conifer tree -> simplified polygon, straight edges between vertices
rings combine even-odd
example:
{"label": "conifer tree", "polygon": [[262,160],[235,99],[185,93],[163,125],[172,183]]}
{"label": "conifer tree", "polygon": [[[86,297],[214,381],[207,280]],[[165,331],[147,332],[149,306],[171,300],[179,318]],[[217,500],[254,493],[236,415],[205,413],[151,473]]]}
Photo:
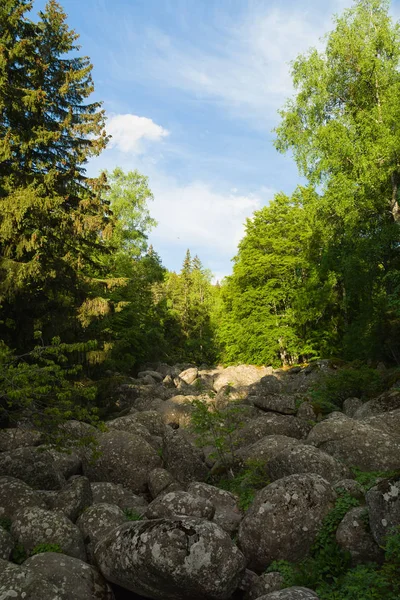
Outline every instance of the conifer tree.
{"label": "conifer tree", "polygon": [[[104,251],[104,241],[110,233],[110,217],[107,204],[102,195],[106,179],[86,180],[84,175],[85,161],[102,150],[107,140],[104,131],[104,115],[99,103],[86,102],[93,90],[90,59],[75,56],[77,34],[68,28],[65,14],[56,1],[50,0],[36,23],[28,20],[27,14],[33,3],[20,0],[8,0],[0,5],[0,151],[0,300],[5,320],[15,328],[17,323],[21,338],[16,345],[25,344],[32,336],[35,321],[40,320],[45,336],[60,332],[62,311],[64,324],[83,301],[87,292],[88,265],[96,261],[96,255]],[[6,339],[15,334],[3,331]],[[30,315],[25,309],[29,303]]]}

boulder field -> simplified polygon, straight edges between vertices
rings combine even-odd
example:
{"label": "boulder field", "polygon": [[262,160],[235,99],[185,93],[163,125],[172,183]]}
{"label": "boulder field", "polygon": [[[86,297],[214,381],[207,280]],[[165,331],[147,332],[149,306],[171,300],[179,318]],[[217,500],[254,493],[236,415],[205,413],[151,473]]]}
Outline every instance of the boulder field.
{"label": "boulder field", "polygon": [[[351,556],[352,565],[382,561],[382,545],[390,529],[400,525],[400,480],[392,474],[381,478],[367,493],[355,479],[356,471],[400,472],[400,392],[393,389],[365,403],[354,397],[345,400],[342,411],[324,417],[315,413],[309,390],[330,367],[322,360],[312,367],[284,371],[250,366],[208,368],[191,365],[152,365],[121,385],[117,391],[119,412],[107,421],[104,432],[73,421],[66,424],[67,437],[91,434],[97,443],[94,457],[84,445],[73,446],[67,454],[44,446],[40,434],[25,422],[16,428],[0,430],[0,599],[53,600],[110,600],[115,599],[196,600],[319,600],[316,591],[302,587],[285,587],[281,574],[267,569],[275,560],[300,561],[309,553],[324,522],[343,491],[359,501],[360,507],[351,507],[337,528],[336,543]],[[238,408],[235,426],[229,429],[229,452],[223,454],[216,438],[206,441],[191,426],[197,400],[224,415],[234,406]],[[222,481],[249,465],[255,465],[266,481],[246,504],[237,494],[220,487]]]}

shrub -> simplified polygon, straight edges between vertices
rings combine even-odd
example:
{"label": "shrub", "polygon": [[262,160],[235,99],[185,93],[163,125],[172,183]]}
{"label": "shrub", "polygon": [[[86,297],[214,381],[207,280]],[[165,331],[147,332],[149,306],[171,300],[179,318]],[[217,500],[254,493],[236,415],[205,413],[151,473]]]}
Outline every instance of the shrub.
{"label": "shrub", "polygon": [[385,389],[385,382],[380,372],[365,365],[355,364],[339,369],[333,373],[328,373],[320,380],[316,384],[311,392],[313,405],[315,409],[323,414],[327,414],[335,410],[341,410],[343,406],[343,402],[350,397],[357,397],[363,399],[367,399],[376,396]]}
{"label": "shrub", "polygon": [[[44,346],[40,338],[40,332],[36,333],[40,343],[31,351],[21,356],[17,356],[0,340],[0,405],[2,409],[2,418],[11,423],[16,422],[23,418],[29,420],[35,428],[42,433],[45,442],[60,449],[65,446],[66,436],[62,426],[67,421],[73,419],[97,425],[99,421],[97,410],[93,405],[96,394],[96,387],[78,377],[82,366],[71,364],[71,354],[83,351],[88,348],[88,344],[62,344],[59,338],[54,338],[50,346]],[[68,432],[68,443],[71,443],[71,432]]]}
{"label": "shrub", "polygon": [[240,498],[238,503],[241,510],[245,511],[249,508],[253,501],[257,491],[265,487],[270,483],[266,475],[264,461],[248,460],[244,468],[232,478],[223,478],[216,482],[216,486],[235,494]]}

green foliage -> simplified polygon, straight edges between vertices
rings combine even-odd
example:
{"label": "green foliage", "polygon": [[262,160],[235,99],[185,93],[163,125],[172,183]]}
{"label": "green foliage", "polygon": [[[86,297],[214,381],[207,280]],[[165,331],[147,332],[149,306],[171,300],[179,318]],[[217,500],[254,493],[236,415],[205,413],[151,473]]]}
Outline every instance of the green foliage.
{"label": "green foliage", "polygon": [[236,462],[235,443],[234,445],[233,434],[242,424],[243,413],[245,409],[237,402],[231,402],[225,409],[219,409],[211,399],[209,402],[202,399],[196,399],[190,402],[194,410],[191,414],[191,429],[198,435],[197,442],[202,447],[212,445],[215,449],[215,453],[213,457],[218,459],[226,472],[233,475],[233,469]]}
{"label": "green foliage", "polygon": [[365,492],[376,485],[380,480],[392,478],[400,476],[400,471],[378,472],[380,471],[369,472],[365,472],[353,466],[352,470],[354,478],[362,487]]}
{"label": "green foliage", "polygon": [[[4,344],[0,342],[0,404],[3,416],[11,423],[18,421],[23,417],[31,421],[32,425],[43,434],[44,441],[59,448],[65,444],[66,440],[71,441],[71,433],[65,433],[62,426],[68,420],[75,419],[97,425],[99,421],[96,407],[92,406],[96,393],[96,387],[78,379],[81,368],[68,363],[68,355],[81,349],[81,345],[70,345],[61,343],[56,337],[50,346],[39,344],[30,352],[22,356],[16,356]],[[89,444],[94,444],[94,440],[87,440]]]}
{"label": "green foliage", "polygon": [[216,482],[216,486],[235,494],[239,499],[238,503],[239,507],[242,511],[246,511],[251,505],[258,490],[262,489],[270,483],[266,475],[264,462],[256,460],[248,460],[243,468],[231,478],[222,478]]}
{"label": "green foliage", "polygon": [[332,373],[328,373],[322,378],[318,380],[311,393],[314,408],[319,412],[326,414],[335,410],[341,410],[343,403],[347,398],[356,397],[366,400],[377,395],[385,389],[385,382],[380,372],[362,364],[357,363],[338,369]]}
{"label": "green foliage", "polygon": [[39,554],[48,552],[61,553],[63,552],[61,547],[59,544],[49,543],[40,543],[35,546],[32,550],[29,556],[33,556]]}
{"label": "green foliage", "polygon": [[196,255],[193,259],[188,249],[179,275],[173,272],[166,275],[161,291],[167,310],[164,322],[165,326],[166,357],[170,361],[189,361],[199,364],[203,363],[212,364],[217,360],[219,354],[216,337],[216,331],[217,311],[219,288],[211,284],[212,275],[210,271],[204,269],[200,260]]}
{"label": "green foliage", "polygon": [[360,565],[354,568],[350,568],[349,557],[339,549],[335,541],[335,533],[338,525],[350,508],[358,504],[356,500],[346,494],[339,497],[334,508],[324,520],[323,526],[311,551],[310,556],[297,564],[290,563],[286,561],[277,561],[271,564],[268,571],[278,571],[282,574],[286,588],[295,585],[309,587],[315,590],[321,600],[397,600],[400,593],[400,531],[398,527],[388,535],[385,546],[385,560],[382,566],[374,564]]}
{"label": "green foliage", "polygon": [[128,521],[138,521],[143,520],[143,515],[142,515],[135,511],[131,509],[125,509],[124,512],[125,516]]}

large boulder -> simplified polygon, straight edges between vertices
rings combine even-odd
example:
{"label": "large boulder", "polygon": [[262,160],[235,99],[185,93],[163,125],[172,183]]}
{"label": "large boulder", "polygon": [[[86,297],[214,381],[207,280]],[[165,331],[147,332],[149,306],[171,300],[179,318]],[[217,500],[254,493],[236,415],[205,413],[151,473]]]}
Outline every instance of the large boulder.
{"label": "large boulder", "polygon": [[202,498],[211,503],[215,510],[213,518],[213,521],[226,531],[232,533],[236,531],[242,518],[241,512],[238,506],[238,498],[231,493],[208,484],[201,482],[194,482],[189,484],[187,491],[195,497]]}
{"label": "large boulder", "polygon": [[14,477],[19,479],[36,489],[42,489],[53,490],[60,489],[65,483],[65,478],[55,466],[54,461],[50,453],[36,447],[24,447],[6,452],[0,453],[0,475]]}
{"label": "large boulder", "polygon": [[0,452],[11,451],[23,447],[31,447],[39,445],[42,437],[40,433],[34,430],[21,428],[0,429]]}
{"label": "large boulder", "polygon": [[180,484],[178,484],[172,475],[165,469],[161,468],[157,468],[149,473],[148,480],[148,485],[151,496],[154,499],[164,492],[170,491],[174,491],[181,488]]}
{"label": "large boulder", "polygon": [[366,424],[374,428],[382,431],[397,438],[400,438],[400,409],[395,410],[363,418],[361,422]]}
{"label": "large boulder", "polygon": [[0,598],[3,600],[38,600],[65,600],[58,588],[33,570],[18,566],[14,564],[0,559]]}
{"label": "large boulder", "polygon": [[294,415],[296,412],[296,399],[294,395],[274,394],[269,394],[271,395],[249,396],[248,400],[255,406],[266,412],[273,412],[290,415]]}
{"label": "large boulder", "polygon": [[351,397],[346,399],[343,403],[343,411],[345,415],[351,418],[353,418],[358,409],[360,409],[363,405],[363,404],[362,400],[356,397]]}
{"label": "large boulder", "polygon": [[130,415],[134,421],[144,426],[152,436],[163,437],[166,427],[161,415],[155,410],[147,410]]}
{"label": "large boulder", "polygon": [[202,454],[199,449],[190,444],[184,436],[179,431],[175,431],[168,427],[163,439],[163,458],[165,467],[179,483],[187,484],[192,481],[202,481],[206,479],[208,475],[208,470],[202,459]]}
{"label": "large boulder", "polygon": [[56,496],[52,502],[52,509],[61,512],[69,519],[73,522],[75,522],[81,513],[92,504],[93,499],[90,482],[86,477],[80,476],[74,476]]}
{"label": "large boulder", "polygon": [[256,600],[318,600],[317,594],[312,590],[307,588],[299,587],[293,587],[273,592],[266,595],[261,596]]}
{"label": "large boulder", "polygon": [[190,403],[194,397],[192,396],[178,395],[164,401],[153,402],[151,405],[162,418],[165,425],[169,425],[172,427],[188,427],[191,422],[191,418],[194,408]]}
{"label": "large boulder", "polygon": [[353,567],[359,564],[371,562],[382,562],[384,557],[383,551],[376,543],[372,536],[368,522],[368,513],[365,507],[355,507],[348,512],[342,520],[337,529],[336,534],[336,540],[339,546],[346,552],[350,553]]}
{"label": "large boulder", "polygon": [[298,439],[285,436],[286,435],[269,435],[262,438],[250,445],[240,449],[237,453],[237,457],[242,463],[246,463],[249,461],[257,461],[264,464],[266,468],[270,461],[284,450],[288,450],[302,444]]}
{"label": "large boulder", "polygon": [[84,540],[87,545],[91,544],[92,548],[112,529],[126,522],[126,515],[118,506],[104,503],[102,504],[94,504],[84,511],[77,521],[77,525],[82,533]]}
{"label": "large boulder", "polygon": [[308,435],[307,442],[315,446],[351,467],[356,467],[364,471],[387,471],[400,469],[400,440],[362,422],[348,417],[341,413],[332,413],[329,418],[315,425]]}
{"label": "large boulder", "polygon": [[59,595],[62,600],[113,600],[114,596],[110,587],[99,572],[92,566],[76,558],[57,553],[49,552],[45,552],[28,558],[23,564],[23,568],[28,570],[54,585]]}
{"label": "large boulder", "polygon": [[191,384],[197,379],[198,375],[198,370],[195,366],[191,368],[187,369],[179,373],[179,378],[187,384],[189,385]]}
{"label": "large boulder", "polygon": [[307,554],[315,540],[324,518],[333,507],[336,495],[328,481],[316,474],[295,474],[276,481],[259,491],[241,523],[239,530],[239,546],[249,562],[249,567],[257,571],[263,570],[274,560],[287,560],[292,562],[300,560]]}
{"label": "large boulder", "polygon": [[395,410],[400,408],[400,391],[396,390],[390,390],[385,392],[378,397],[368,401],[358,408],[354,415],[354,419],[363,419],[368,417]]}
{"label": "large boulder", "polygon": [[208,519],[212,519],[215,511],[213,504],[208,499],[196,497],[185,491],[177,491],[167,492],[159,496],[148,505],[146,512],[146,517],[150,519],[171,518],[185,516],[189,516]]}
{"label": "large boulder", "polygon": [[95,556],[100,569],[106,579],[137,594],[156,600],[223,600],[230,598],[241,580],[245,567],[245,560],[242,554],[233,543],[228,534],[215,524],[202,519],[181,519],[145,521],[126,524],[110,532],[96,547]]}
{"label": "large boulder", "polygon": [[245,424],[242,428],[238,428],[232,437],[235,445],[241,447],[249,445],[266,436],[277,435],[281,435],[292,438],[301,439],[306,438],[312,427],[307,421],[290,415],[284,415],[273,413],[269,413],[251,420]]}
{"label": "large boulder", "polygon": [[297,473],[315,473],[332,483],[350,476],[350,472],[346,467],[331,456],[315,447],[303,444],[297,444],[283,450],[278,454],[271,458],[267,467],[270,478],[273,481]]}
{"label": "large boulder", "polygon": [[215,376],[213,387],[216,392],[225,386],[229,385],[236,388],[241,387],[249,386],[259,382],[261,378],[271,373],[270,368],[251,366],[253,365],[241,365],[237,366],[228,367]]}
{"label": "large boulder", "polygon": [[123,510],[126,509],[134,510],[140,508],[146,507],[148,503],[143,497],[135,494],[121,485],[108,482],[92,482],[91,487],[93,500],[93,504],[100,504],[104,503],[109,504],[116,505]]}
{"label": "large boulder", "polygon": [[99,457],[96,462],[84,461],[84,472],[91,481],[108,481],[113,483],[120,484],[136,493],[145,492],[148,472],[162,464],[159,454],[140,436],[124,431],[113,430],[99,436],[98,445]]}
{"label": "large boulder", "polygon": [[155,443],[153,437],[148,430],[143,424],[138,421],[135,414],[130,414],[123,416],[107,422],[107,427],[112,430],[125,431],[139,436],[146,440],[150,445],[154,447]]}
{"label": "large boulder", "polygon": [[27,507],[19,510],[15,513],[11,528],[11,534],[24,548],[28,555],[38,544],[51,544],[58,545],[63,553],[85,561],[86,554],[82,535],[78,527],[63,515],[61,513],[53,512],[36,507]]}
{"label": "large boulder", "polygon": [[366,495],[366,501],[369,513],[369,523],[372,534],[376,542],[380,545],[384,545],[387,537],[395,527],[400,526],[400,481],[398,477],[395,479],[387,479],[382,481],[368,491]]}
{"label": "large boulder", "polygon": [[6,518],[12,520],[15,512],[22,508],[31,507],[35,507],[46,508],[47,505],[41,494],[37,491],[32,489],[28,484],[13,477],[5,476],[7,477],[0,477],[0,518]]}

